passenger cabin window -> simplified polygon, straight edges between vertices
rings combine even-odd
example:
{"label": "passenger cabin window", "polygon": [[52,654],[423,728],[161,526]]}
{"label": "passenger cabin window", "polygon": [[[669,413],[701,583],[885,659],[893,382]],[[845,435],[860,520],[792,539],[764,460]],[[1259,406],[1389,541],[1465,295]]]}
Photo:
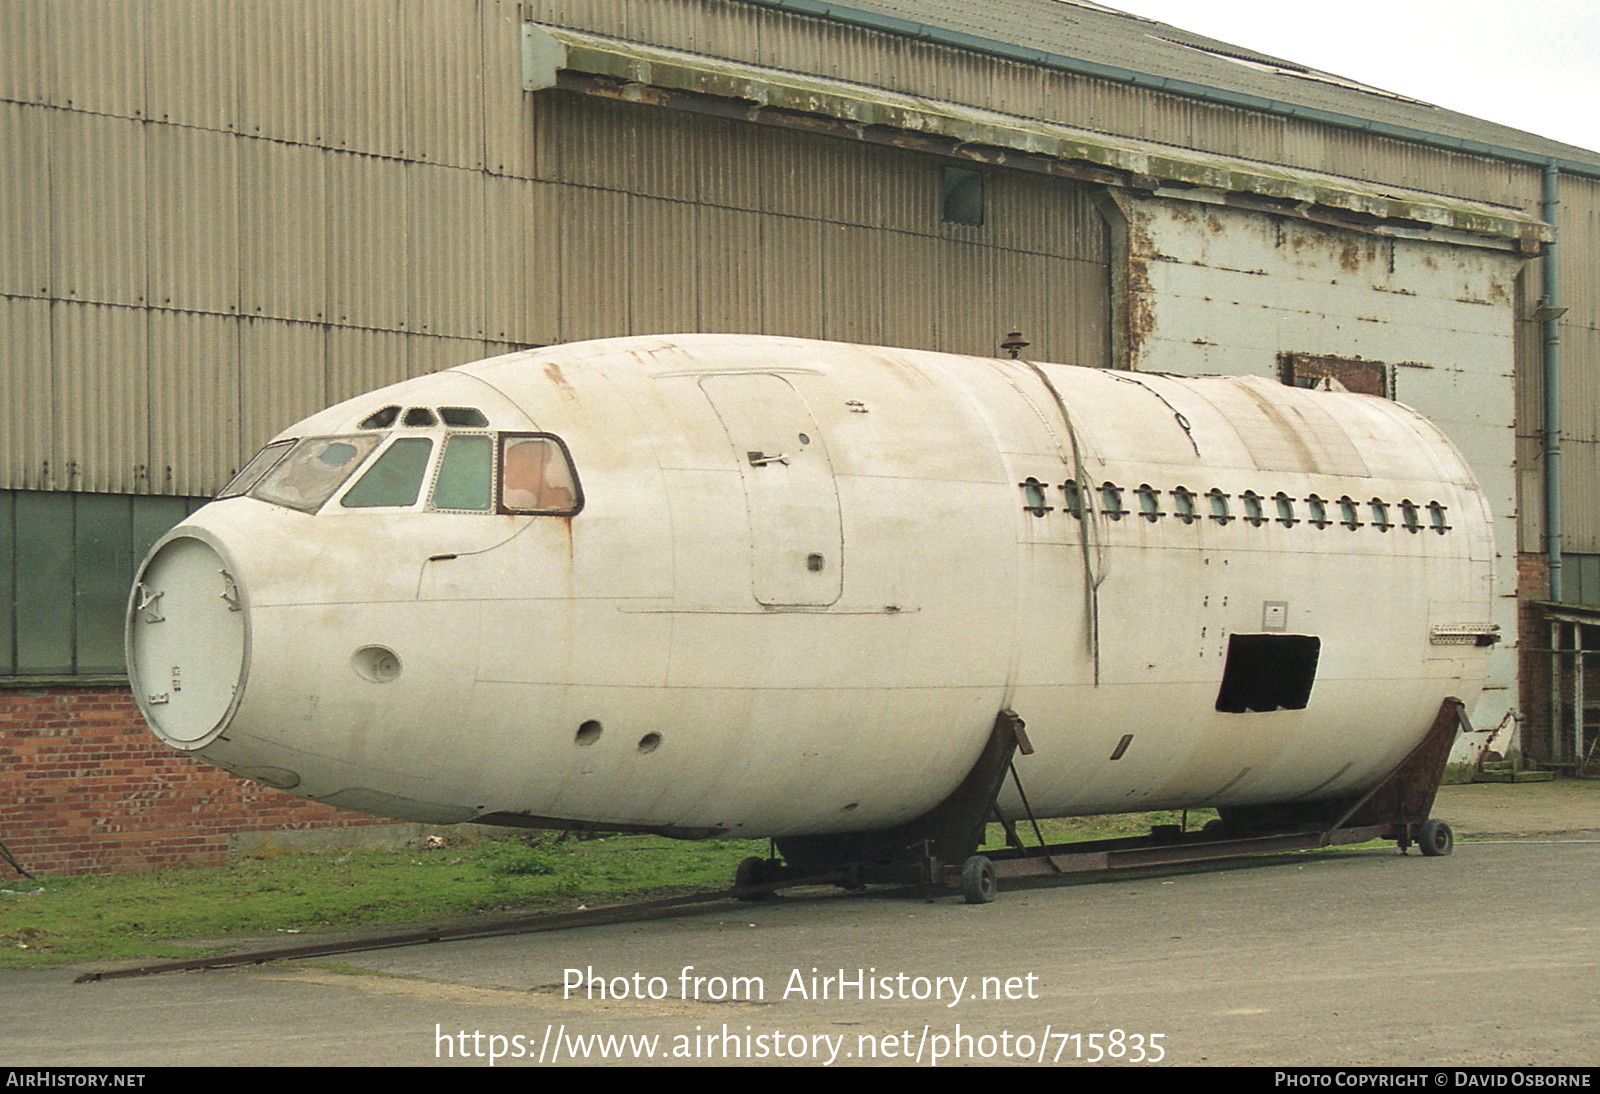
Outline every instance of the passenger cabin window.
{"label": "passenger cabin window", "polygon": [[487,435],[457,434],[447,438],[435,478],[431,499],[431,507],[436,510],[487,511],[492,503],[492,453],[491,440]]}
{"label": "passenger cabin window", "polygon": [[353,435],[344,437],[310,438],[301,441],[249,491],[251,497],[306,512],[313,512],[322,506],[354,473],[380,442],[381,437],[369,435]]}
{"label": "passenger cabin window", "polygon": [[1337,501],[1340,515],[1340,523],[1349,530],[1355,530],[1360,527],[1362,522],[1358,519],[1356,503],[1349,496],[1343,496]]}
{"label": "passenger cabin window", "polygon": [[1442,535],[1451,527],[1445,520],[1446,507],[1434,500],[1427,505],[1431,528],[1437,533]]}
{"label": "passenger cabin window", "polygon": [[1306,499],[1309,515],[1309,522],[1318,529],[1324,529],[1332,523],[1327,514],[1326,502],[1320,496],[1313,494]]}
{"label": "passenger cabin window", "polygon": [[1371,522],[1379,531],[1387,532],[1393,525],[1389,515],[1389,506],[1379,498],[1372,498],[1369,503]]}
{"label": "passenger cabin window", "polygon": [[1253,526],[1260,527],[1265,523],[1261,496],[1252,491],[1246,491],[1241,497],[1244,510],[1244,519]]}
{"label": "passenger cabin window", "polygon": [[501,509],[505,512],[524,514],[573,514],[582,507],[582,494],[565,447],[557,438],[549,435],[503,435],[501,441]]}
{"label": "passenger cabin window", "polygon": [[1066,480],[1061,487],[1065,500],[1065,510],[1073,516],[1082,518],[1083,510],[1083,502],[1082,493],[1078,484],[1075,480]]}
{"label": "passenger cabin window", "polygon": [[1286,527],[1290,527],[1299,521],[1295,517],[1293,500],[1284,493],[1279,491],[1273,498],[1277,513],[1277,521]]}
{"label": "passenger cabin window", "polygon": [[1159,508],[1157,491],[1148,483],[1141,485],[1137,491],[1141,516],[1148,521],[1155,522],[1163,515]]}
{"label": "passenger cabin window", "polygon": [[1114,521],[1120,520],[1127,513],[1122,504],[1122,490],[1113,483],[1107,482],[1102,485],[1101,492],[1102,512]]}
{"label": "passenger cabin window", "polygon": [[1186,488],[1180,486],[1172,491],[1175,515],[1186,524],[1193,523],[1197,518],[1195,506],[1196,495]]}
{"label": "passenger cabin window", "polygon": [[1219,488],[1214,488],[1207,493],[1211,512],[1211,519],[1223,524],[1230,522],[1233,518],[1230,512],[1229,495],[1225,493]]}
{"label": "passenger cabin window", "polygon": [[1418,507],[1410,499],[1403,499],[1400,504],[1403,527],[1409,532],[1414,534],[1420,532],[1422,526]]}
{"label": "passenger cabin window", "polygon": [[1037,517],[1042,517],[1053,508],[1045,504],[1046,498],[1046,485],[1035,478],[1031,477],[1020,484],[1025,502],[1024,509]]}
{"label": "passenger cabin window", "polygon": [[347,508],[407,507],[417,502],[432,450],[432,441],[424,437],[400,437],[390,444],[369,469],[342,497],[340,504]]}

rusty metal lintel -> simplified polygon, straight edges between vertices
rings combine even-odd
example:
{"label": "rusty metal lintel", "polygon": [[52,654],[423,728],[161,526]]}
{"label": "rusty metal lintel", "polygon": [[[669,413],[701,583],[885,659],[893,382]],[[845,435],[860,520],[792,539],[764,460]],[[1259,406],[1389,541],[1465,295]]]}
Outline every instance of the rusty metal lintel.
{"label": "rusty metal lintel", "polygon": [[[1183,191],[1201,189],[1194,184],[1085,161],[1064,159],[996,145],[962,141],[946,135],[918,132],[766,105],[710,92],[666,88],[564,69],[557,74],[556,86],[563,90],[607,100],[652,106],[705,116],[855,140],[869,144],[1146,193],[1166,192],[1167,196],[1180,196]],[[1438,226],[1409,218],[1391,217],[1272,195],[1230,191],[1221,196],[1221,203],[1245,210],[1299,219],[1369,235],[1390,235],[1397,229],[1426,236],[1439,230]],[[1539,240],[1520,237],[1515,241],[1519,253],[1535,255],[1543,249]]]}

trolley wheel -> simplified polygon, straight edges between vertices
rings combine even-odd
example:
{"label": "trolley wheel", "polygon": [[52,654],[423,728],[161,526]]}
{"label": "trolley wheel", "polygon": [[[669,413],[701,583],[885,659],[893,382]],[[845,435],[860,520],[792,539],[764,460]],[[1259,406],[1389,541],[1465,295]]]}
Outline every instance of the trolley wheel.
{"label": "trolley wheel", "polygon": [[[734,883],[736,887],[741,888],[763,884],[774,879],[771,864],[767,859],[757,856],[751,856],[742,860],[736,869]],[[748,902],[771,900],[776,894],[772,892],[739,894],[737,899]]]}
{"label": "trolley wheel", "polygon": [[983,904],[993,902],[997,894],[997,882],[993,862],[984,855],[975,855],[966,860],[962,873],[962,894],[968,904]]}
{"label": "trolley wheel", "polygon": [[1422,854],[1427,857],[1435,857],[1449,855],[1453,849],[1453,833],[1449,825],[1441,820],[1429,818],[1418,826],[1415,839]]}

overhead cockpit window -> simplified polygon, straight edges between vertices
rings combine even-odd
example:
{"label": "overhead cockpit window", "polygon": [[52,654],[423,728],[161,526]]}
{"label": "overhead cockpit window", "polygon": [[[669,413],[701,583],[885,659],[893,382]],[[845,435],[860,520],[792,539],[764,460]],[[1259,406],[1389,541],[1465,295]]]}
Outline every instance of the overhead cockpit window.
{"label": "overhead cockpit window", "polygon": [[344,437],[312,438],[300,441],[292,451],[263,476],[249,492],[251,497],[307,512],[315,511],[342,486],[380,442],[380,437],[369,435],[353,435]]}
{"label": "overhead cockpit window", "polygon": [[347,508],[405,507],[414,505],[419,495],[431,452],[432,441],[424,437],[402,437],[395,440],[378,458],[367,472],[345,493],[339,504]]}
{"label": "overhead cockpit window", "polygon": [[387,406],[372,414],[360,423],[359,427],[365,429],[379,429],[391,427],[398,417],[401,409],[397,406]]}
{"label": "overhead cockpit window", "polygon": [[406,410],[404,417],[404,425],[411,427],[428,427],[436,425],[437,421],[432,410],[425,407],[414,407]]}
{"label": "overhead cockpit window", "polygon": [[492,452],[489,436],[484,435],[459,434],[448,437],[435,479],[430,505],[433,509],[487,511],[491,504]]}
{"label": "overhead cockpit window", "polygon": [[466,407],[441,407],[438,411],[441,420],[448,426],[467,428],[486,428],[489,424],[485,414],[476,408]]}
{"label": "overhead cockpit window", "polygon": [[229,482],[217,496],[221,499],[244,494],[281,459],[293,444],[293,441],[282,441],[267,445]]}
{"label": "overhead cockpit window", "polygon": [[564,446],[557,438],[549,435],[503,435],[501,441],[501,507],[504,512],[536,514],[575,514],[582,507],[582,496],[576,475]]}

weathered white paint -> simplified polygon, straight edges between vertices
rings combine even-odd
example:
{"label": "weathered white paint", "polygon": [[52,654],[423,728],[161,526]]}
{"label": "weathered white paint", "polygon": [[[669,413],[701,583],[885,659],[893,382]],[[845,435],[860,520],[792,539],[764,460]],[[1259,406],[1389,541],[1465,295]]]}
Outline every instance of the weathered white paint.
{"label": "weathered white paint", "polygon": [[[140,576],[166,603],[210,596],[202,581],[161,584],[174,556],[216,559],[238,593],[245,641],[235,703],[220,716],[213,696],[195,710],[210,728],[172,733],[149,697],[173,674],[235,672],[239,654],[180,631],[157,646],[148,633],[167,624],[129,614],[134,692],[163,738],[226,768],[323,801],[416,820],[457,821],[497,814],[694,833],[758,835],[870,830],[913,819],[941,801],[970,769],[1002,708],[1022,715],[1036,750],[1017,765],[1035,809],[1048,815],[1336,798],[1371,786],[1420,739],[1446,695],[1476,695],[1487,651],[1435,640],[1438,626],[1485,629],[1492,595],[1489,510],[1465,463],[1431,424],[1388,399],[1293,389],[1268,381],[1147,376],[923,352],[739,336],[625,338],[520,353],[405,382],[314,415],[281,436],[439,437],[444,427],[362,430],[358,423],[380,407],[476,406],[496,432],[548,431],[566,441],[581,479],[584,506],[574,517],[428,511],[427,506],[345,509],[338,493],[313,515],[242,495],[208,505],[166,536]],[[1230,635],[1282,632],[1321,639],[1315,682],[1306,708],[1235,714],[1216,710]],[[1450,530],[1313,527],[1306,497],[1437,501]],[[1229,494],[1233,520],[1174,516],[1178,488]],[[1293,499],[1293,520],[1241,520],[1250,493]],[[1095,510],[1069,513],[1063,482],[1087,483]],[[1141,515],[1140,486],[1157,491],[1154,520]]]}
{"label": "weathered white paint", "polygon": [[1462,739],[1451,758],[1472,761],[1517,703],[1516,497],[1513,328],[1519,258],[1501,250],[1371,235],[1223,206],[1198,205],[1190,201],[1120,196],[1129,238],[1128,366],[1140,371],[1277,377],[1280,354],[1302,353],[1382,362],[1393,374],[1393,397],[1427,416],[1445,432],[1471,465],[1495,515],[1497,601],[1493,616],[1503,638],[1490,659],[1489,680],[1471,712],[1477,733]]}

